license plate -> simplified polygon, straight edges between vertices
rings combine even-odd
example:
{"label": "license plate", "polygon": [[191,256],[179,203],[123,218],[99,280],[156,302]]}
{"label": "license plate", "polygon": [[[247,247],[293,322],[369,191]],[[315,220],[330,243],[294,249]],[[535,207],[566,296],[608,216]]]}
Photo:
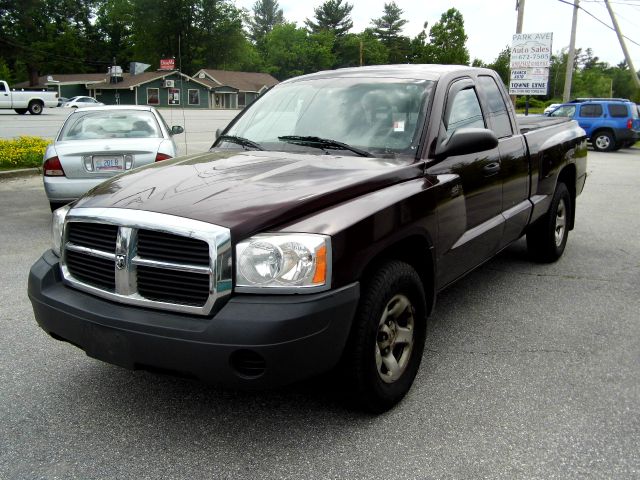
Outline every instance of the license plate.
{"label": "license plate", "polygon": [[115,171],[124,170],[124,162],[122,154],[117,156],[93,156],[94,171]]}

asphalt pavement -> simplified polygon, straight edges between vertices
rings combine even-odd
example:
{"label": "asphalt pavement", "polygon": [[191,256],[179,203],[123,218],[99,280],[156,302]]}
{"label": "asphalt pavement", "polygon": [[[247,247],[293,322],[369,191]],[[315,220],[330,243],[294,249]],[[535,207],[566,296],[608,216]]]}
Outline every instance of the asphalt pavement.
{"label": "asphalt pavement", "polygon": [[[421,370],[408,397],[392,411],[377,417],[351,411],[328,377],[273,391],[246,393],[207,386],[197,382],[143,372],[131,372],[87,357],[77,347],[51,339],[36,325],[26,291],[28,268],[49,245],[50,212],[39,177],[0,180],[1,269],[0,362],[0,479],[447,479],[586,479],[640,479],[640,149],[631,149],[609,154],[590,152],[586,190],[579,198],[575,231],[571,231],[565,255],[554,265],[529,263],[522,239],[440,295],[430,327]],[[39,123],[49,117],[34,117]]]}

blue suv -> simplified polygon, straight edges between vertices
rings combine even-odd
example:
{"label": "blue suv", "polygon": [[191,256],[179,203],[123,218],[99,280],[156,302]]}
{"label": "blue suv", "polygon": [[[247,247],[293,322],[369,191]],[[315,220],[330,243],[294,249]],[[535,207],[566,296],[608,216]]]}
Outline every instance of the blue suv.
{"label": "blue suv", "polygon": [[631,146],[640,139],[640,120],[637,107],[633,102],[625,99],[579,99],[561,105],[548,114],[552,117],[569,117],[577,121],[585,131],[594,149],[598,151],[610,151]]}

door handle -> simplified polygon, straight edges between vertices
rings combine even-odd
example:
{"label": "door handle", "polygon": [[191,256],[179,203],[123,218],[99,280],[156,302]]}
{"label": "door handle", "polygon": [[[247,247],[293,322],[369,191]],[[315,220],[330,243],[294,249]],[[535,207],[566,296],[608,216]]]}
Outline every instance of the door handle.
{"label": "door handle", "polygon": [[493,162],[488,164],[483,167],[484,176],[489,177],[498,174],[500,170],[500,163],[498,162]]}

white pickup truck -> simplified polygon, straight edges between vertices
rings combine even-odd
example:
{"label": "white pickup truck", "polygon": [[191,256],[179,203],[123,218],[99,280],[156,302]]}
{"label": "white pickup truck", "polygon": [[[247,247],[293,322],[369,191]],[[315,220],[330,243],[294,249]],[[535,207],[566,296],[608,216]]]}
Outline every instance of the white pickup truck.
{"label": "white pickup truck", "polygon": [[0,109],[13,109],[19,114],[25,114],[28,110],[32,115],[37,115],[41,114],[44,107],[56,107],[57,103],[58,93],[47,91],[11,91],[6,81],[0,80]]}

